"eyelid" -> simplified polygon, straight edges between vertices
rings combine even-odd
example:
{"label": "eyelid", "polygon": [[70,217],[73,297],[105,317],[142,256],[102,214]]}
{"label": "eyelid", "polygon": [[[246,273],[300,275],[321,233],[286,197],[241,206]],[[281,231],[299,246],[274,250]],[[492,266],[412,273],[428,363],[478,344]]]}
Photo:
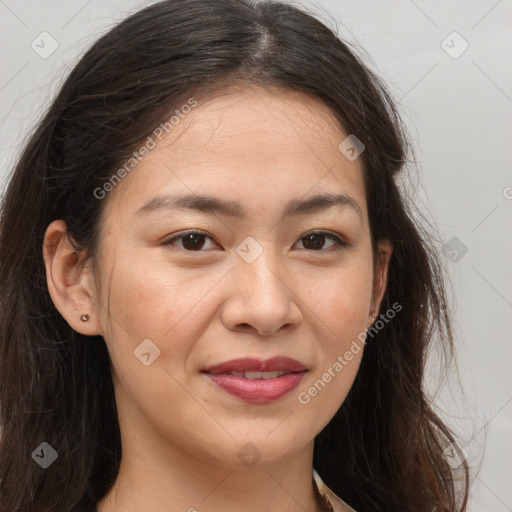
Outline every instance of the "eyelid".
{"label": "eyelid", "polygon": [[300,240],[305,237],[312,234],[317,234],[322,235],[335,241],[335,245],[331,248],[317,251],[304,249],[312,253],[323,253],[338,249],[342,249],[347,248],[352,246],[353,244],[349,243],[342,235],[332,231],[323,229],[316,229],[307,232],[300,236],[298,240]]}
{"label": "eyelid", "polygon": [[[335,245],[327,249],[314,250],[300,249],[312,253],[326,253],[351,247],[353,245],[345,240],[343,236],[333,231],[322,229],[315,229],[306,232],[297,239],[298,242],[307,236],[313,234],[323,235],[335,242]],[[191,234],[195,234],[202,235],[214,241],[218,245],[220,245],[211,234],[206,231],[198,229],[189,229],[176,233],[170,238],[165,239],[161,244],[167,246],[172,246],[173,242]],[[208,252],[203,250],[193,251],[188,251],[183,249],[184,252],[191,253],[195,253]]]}
{"label": "eyelid", "polygon": [[[218,245],[220,245],[211,234],[206,231],[201,230],[197,229],[190,229],[188,230],[181,231],[175,234],[171,238],[167,238],[163,240],[162,245],[166,246],[173,245],[172,242],[180,239],[188,235],[193,234],[202,235],[214,241]],[[183,250],[188,253],[192,253],[197,252],[195,253],[207,252],[202,250],[198,251],[189,251]]]}

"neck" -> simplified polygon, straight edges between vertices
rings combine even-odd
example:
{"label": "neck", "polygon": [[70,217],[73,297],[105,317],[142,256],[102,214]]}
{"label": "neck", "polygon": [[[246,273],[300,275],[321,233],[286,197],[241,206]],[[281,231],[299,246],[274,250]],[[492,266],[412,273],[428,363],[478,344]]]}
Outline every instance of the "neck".
{"label": "neck", "polygon": [[259,468],[233,468],[211,465],[198,460],[184,464],[176,464],[177,458],[170,460],[152,460],[151,465],[144,454],[134,452],[123,455],[118,478],[110,493],[98,505],[97,512],[138,512],[149,509],[153,512],[217,512],[238,512],[242,510],[249,512],[302,512],[307,511],[320,512],[321,509],[314,492],[311,465],[301,463],[305,456],[301,454],[293,460],[289,460]]}
{"label": "neck", "polygon": [[305,512],[320,512],[321,508],[315,495],[313,480],[313,441],[296,452],[278,460],[269,460],[263,456],[260,461],[250,467],[243,464],[235,456],[230,463],[214,458],[211,454],[194,451],[195,447],[186,445],[186,441],[174,444],[150,427],[133,423],[121,422],[122,456],[117,480],[107,496],[98,503],[97,512],[137,512],[148,510],[155,512],[241,512]]}

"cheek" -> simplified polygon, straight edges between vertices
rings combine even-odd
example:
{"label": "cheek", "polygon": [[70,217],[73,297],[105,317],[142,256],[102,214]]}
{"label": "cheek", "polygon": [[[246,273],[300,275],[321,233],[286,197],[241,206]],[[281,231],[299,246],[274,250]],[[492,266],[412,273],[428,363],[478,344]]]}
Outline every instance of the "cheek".
{"label": "cheek", "polygon": [[354,265],[349,268],[343,269],[338,272],[331,272],[323,279],[310,284],[311,288],[308,294],[308,305],[322,320],[325,329],[334,339],[342,340],[356,335],[367,326],[367,322],[371,305],[373,281],[371,262],[367,265],[361,264]]}
{"label": "cheek", "polygon": [[172,338],[176,331],[181,331],[183,325],[187,324],[190,317],[200,304],[208,283],[202,282],[196,279],[185,278],[177,273],[160,271],[154,268],[151,273],[141,274],[132,274],[130,278],[124,280],[120,275],[116,283],[113,283],[111,301],[115,305],[117,314],[131,335],[135,335],[153,338],[163,341]]}
{"label": "cheek", "polygon": [[[111,328],[107,343],[114,370],[120,382],[118,397],[118,405],[124,417],[136,418],[141,414],[152,422],[155,429],[177,438],[183,435],[182,443],[187,441],[186,429],[183,424],[193,424],[202,415],[196,397],[188,391],[185,369],[189,356],[194,346],[211,321],[207,293],[220,278],[217,271],[192,278],[191,274],[156,263],[152,265],[142,264],[133,257],[121,263],[120,258],[111,282],[110,304]],[[178,419],[175,414],[175,403],[180,403],[181,413]]]}
{"label": "cheek", "polygon": [[319,328],[315,335],[320,347],[318,366],[308,380],[301,388],[298,395],[299,403],[307,406],[314,415],[328,419],[333,416],[345,399],[354,381],[362,358],[364,347],[364,333],[367,325],[371,303],[373,278],[372,274],[371,259],[367,265],[360,264],[352,266],[350,270],[333,274],[327,283],[319,281],[308,297],[309,305],[317,317],[316,324]]}

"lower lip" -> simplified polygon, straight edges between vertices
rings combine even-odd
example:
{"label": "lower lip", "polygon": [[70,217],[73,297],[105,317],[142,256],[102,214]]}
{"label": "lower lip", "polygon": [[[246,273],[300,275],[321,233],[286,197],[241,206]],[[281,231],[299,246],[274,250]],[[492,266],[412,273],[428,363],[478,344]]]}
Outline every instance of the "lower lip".
{"label": "lower lip", "polygon": [[290,373],[277,378],[269,379],[258,379],[250,380],[238,376],[223,374],[215,374],[205,373],[208,377],[226,392],[247,402],[256,403],[263,403],[276,400],[284,396],[289,393],[298,386],[306,371],[296,373]]}

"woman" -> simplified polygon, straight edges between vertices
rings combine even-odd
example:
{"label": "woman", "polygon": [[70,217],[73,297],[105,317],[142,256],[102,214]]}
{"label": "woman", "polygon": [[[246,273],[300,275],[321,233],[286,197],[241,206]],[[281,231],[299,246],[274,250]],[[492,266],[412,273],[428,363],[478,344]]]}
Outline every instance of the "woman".
{"label": "woman", "polygon": [[287,4],[241,0],[168,0],[149,6],[126,19],[101,38],[75,66],[25,148],[7,188],[1,209],[1,379],[0,510],[5,511],[227,511],[236,510],[464,511],[467,503],[467,463],[446,458],[446,449],[457,449],[450,431],[435,414],[423,390],[423,370],[430,342],[435,339],[449,352],[452,341],[441,268],[427,237],[415,223],[396,182],[405,162],[408,139],[386,88],[333,32],[312,16]]}

